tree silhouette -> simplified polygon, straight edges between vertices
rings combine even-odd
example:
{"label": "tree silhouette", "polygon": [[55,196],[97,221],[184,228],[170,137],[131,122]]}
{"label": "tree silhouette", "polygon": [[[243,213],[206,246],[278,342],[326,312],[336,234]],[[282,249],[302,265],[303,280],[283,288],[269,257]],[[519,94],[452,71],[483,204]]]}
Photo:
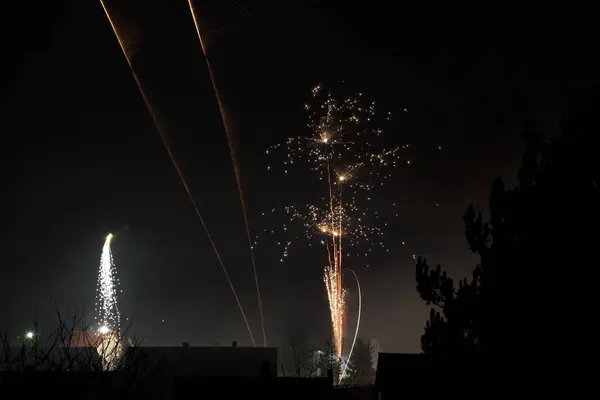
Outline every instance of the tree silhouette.
{"label": "tree silhouette", "polygon": [[354,379],[353,383],[357,385],[362,385],[371,384],[374,382],[375,374],[372,357],[372,346],[370,342],[364,342],[361,338],[357,338],[350,363],[350,367],[354,370]]}
{"label": "tree silhouette", "polygon": [[[14,340],[15,335],[7,330],[0,334],[0,398],[33,397],[42,393],[47,396],[57,395],[64,399],[101,399],[112,398],[145,399],[157,398],[162,382],[168,377],[159,363],[150,363],[144,353],[138,352],[140,341],[135,336],[129,337],[129,327],[123,327],[118,336],[111,334],[100,334],[88,325],[84,314],[65,315],[56,309],[57,325],[48,332],[40,331],[36,322],[32,325],[36,329],[21,340]],[[125,346],[106,346],[113,340]],[[35,373],[28,378],[26,373]]]}
{"label": "tree silhouette", "polygon": [[596,234],[590,231],[598,226],[600,201],[598,190],[600,157],[596,155],[600,130],[600,92],[596,89],[588,95],[574,101],[560,124],[562,134],[549,142],[543,142],[539,134],[526,131],[527,149],[523,157],[516,188],[508,191],[500,177],[492,185],[489,200],[489,217],[485,223],[482,213],[469,206],[464,218],[465,234],[470,250],[478,254],[481,261],[474,269],[470,280],[464,279],[456,285],[441,267],[432,270],[424,259],[419,259],[416,268],[417,289],[422,299],[441,310],[432,309],[421,340],[423,353],[448,355],[483,352],[500,356],[517,352],[542,353],[578,334],[574,328],[581,317],[578,303],[594,292],[583,290],[590,282],[574,267],[582,267],[595,260]]}

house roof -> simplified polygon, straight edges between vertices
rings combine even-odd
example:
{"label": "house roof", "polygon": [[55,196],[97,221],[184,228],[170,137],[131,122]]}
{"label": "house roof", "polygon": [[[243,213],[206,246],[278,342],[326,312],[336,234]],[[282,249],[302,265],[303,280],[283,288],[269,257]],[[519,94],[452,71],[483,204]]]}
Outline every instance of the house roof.
{"label": "house roof", "polygon": [[267,371],[262,371],[266,366],[269,375],[276,376],[277,372],[277,348],[229,347],[132,347],[127,350],[126,357],[133,357],[138,360],[143,359],[144,363],[152,365],[162,364],[175,376],[188,376],[207,377],[230,376],[246,377],[259,376]]}
{"label": "house roof", "polygon": [[90,330],[83,331],[74,331],[67,337],[63,341],[61,347],[73,347],[77,348],[90,347],[98,347],[102,344],[103,340],[107,338],[111,335],[116,336],[116,333],[101,334],[97,332]]}

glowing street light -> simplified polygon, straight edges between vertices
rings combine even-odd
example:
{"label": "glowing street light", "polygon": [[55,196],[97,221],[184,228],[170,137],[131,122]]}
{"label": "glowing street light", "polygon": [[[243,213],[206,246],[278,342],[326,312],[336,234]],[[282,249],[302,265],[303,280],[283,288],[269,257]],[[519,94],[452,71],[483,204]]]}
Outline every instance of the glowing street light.
{"label": "glowing street light", "polygon": [[33,331],[27,331],[25,334],[26,339],[30,340],[34,338],[35,335]]}

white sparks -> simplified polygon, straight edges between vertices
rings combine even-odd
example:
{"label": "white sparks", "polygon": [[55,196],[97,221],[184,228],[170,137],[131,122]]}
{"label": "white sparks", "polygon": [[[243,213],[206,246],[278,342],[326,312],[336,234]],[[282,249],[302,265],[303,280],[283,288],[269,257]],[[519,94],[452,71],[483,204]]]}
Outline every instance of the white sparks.
{"label": "white sparks", "polygon": [[99,332],[103,334],[110,332],[119,332],[120,328],[120,314],[117,301],[118,280],[110,246],[113,235],[109,234],[105,241],[102,252],[98,277],[97,299],[96,306],[96,318],[99,324]]}

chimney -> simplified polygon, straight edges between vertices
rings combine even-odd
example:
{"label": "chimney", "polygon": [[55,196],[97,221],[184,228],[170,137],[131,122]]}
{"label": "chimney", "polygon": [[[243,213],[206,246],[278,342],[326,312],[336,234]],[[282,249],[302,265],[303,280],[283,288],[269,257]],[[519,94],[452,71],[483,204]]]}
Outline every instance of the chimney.
{"label": "chimney", "polygon": [[232,347],[235,348],[237,348],[237,341],[233,341],[232,343]]}
{"label": "chimney", "polygon": [[190,347],[190,343],[188,342],[183,342],[182,347],[184,348],[188,348]]}

